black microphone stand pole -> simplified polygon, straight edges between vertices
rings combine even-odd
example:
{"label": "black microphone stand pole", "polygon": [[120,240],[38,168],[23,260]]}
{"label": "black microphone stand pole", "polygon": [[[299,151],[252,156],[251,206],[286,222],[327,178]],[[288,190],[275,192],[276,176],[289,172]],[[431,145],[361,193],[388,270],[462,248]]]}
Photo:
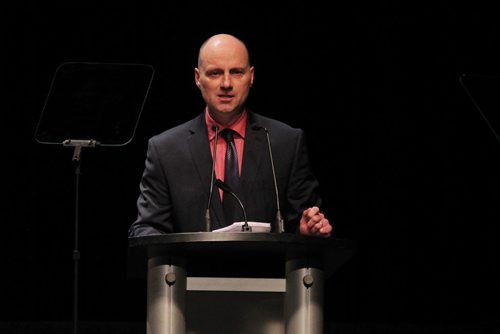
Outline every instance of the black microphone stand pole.
{"label": "black microphone stand pole", "polygon": [[215,130],[214,144],[212,156],[212,160],[211,177],[210,183],[209,197],[207,203],[207,207],[205,216],[206,226],[206,232],[210,232],[212,228],[211,225],[211,217],[210,212],[211,202],[213,195],[215,171],[215,167],[217,152],[218,131],[218,127],[217,126],[213,126],[212,128],[214,132]]}
{"label": "black microphone stand pole", "polygon": [[224,192],[229,194],[237,201],[239,205],[242,210],[244,218],[244,223],[242,226],[242,232],[252,232],[252,228],[253,227],[249,226],[245,208],[242,202],[230,187],[230,186],[225,183],[219,179],[216,179],[215,184],[218,188],[222,189]]}
{"label": "black microphone stand pole", "polygon": [[78,334],[78,308],[79,304],[78,300],[79,284],[79,262],[80,258],[79,243],[79,187],[81,171],[81,151],[82,147],[95,147],[97,141],[93,140],[74,140],[68,139],[63,142],[63,146],[75,147],[72,160],[75,164],[75,211],[74,222],[75,226],[74,231],[74,239],[73,260],[74,264],[73,283],[73,333]]}

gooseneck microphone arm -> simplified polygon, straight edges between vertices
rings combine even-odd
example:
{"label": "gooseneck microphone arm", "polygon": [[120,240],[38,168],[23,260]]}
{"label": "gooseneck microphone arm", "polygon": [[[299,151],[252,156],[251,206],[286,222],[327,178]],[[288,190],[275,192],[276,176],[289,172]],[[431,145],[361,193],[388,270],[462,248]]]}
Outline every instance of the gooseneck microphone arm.
{"label": "gooseneck microphone arm", "polygon": [[266,135],[271,166],[274,184],[276,201],[277,209],[276,219],[277,231],[278,233],[282,233],[285,231],[284,228],[284,221],[281,213],[278,188],[274,164],[274,162],[270,138],[269,131],[267,128],[260,126],[254,126],[254,129],[261,130],[261,129],[265,131]]}
{"label": "gooseneck microphone arm", "polygon": [[219,132],[218,127],[214,125],[212,128],[213,131],[215,131],[214,144],[212,157],[213,159],[211,173],[210,187],[209,196],[207,203],[207,207],[205,215],[206,227],[206,232],[210,232],[211,230],[211,219],[210,212],[211,200],[213,196],[213,189],[215,172],[215,168],[217,149],[218,134]]}
{"label": "gooseneck microphone arm", "polygon": [[242,232],[251,232],[252,228],[248,225],[248,221],[245,209],[241,201],[228,185],[219,179],[215,180],[215,185],[226,193],[230,194],[239,204],[242,210],[244,218],[244,224],[242,227]]}

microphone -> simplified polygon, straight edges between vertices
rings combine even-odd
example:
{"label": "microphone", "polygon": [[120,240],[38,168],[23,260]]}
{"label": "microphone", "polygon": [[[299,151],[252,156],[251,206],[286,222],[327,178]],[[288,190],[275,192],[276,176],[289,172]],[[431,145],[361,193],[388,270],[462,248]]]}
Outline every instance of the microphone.
{"label": "microphone", "polygon": [[244,218],[244,225],[242,225],[242,232],[251,232],[252,228],[249,226],[245,209],[241,201],[232,190],[228,185],[219,179],[215,180],[215,185],[219,188],[223,190],[224,192],[229,194],[235,198],[242,210]]}
{"label": "microphone", "polygon": [[269,131],[267,128],[260,126],[253,126],[253,129],[258,130],[264,130],[266,134],[267,143],[272,172],[276,197],[277,211],[276,217],[277,233],[281,233],[285,232],[284,227],[284,221],[281,212],[280,208],[279,195],[276,176],[272,151],[270,138]]}
{"label": "microphone", "polygon": [[218,132],[218,127],[214,125],[211,130],[215,131],[214,143],[213,150],[213,155],[212,153],[213,160],[211,172],[211,177],[210,186],[209,197],[207,203],[207,207],[205,216],[206,228],[206,232],[210,232],[211,230],[211,220],[210,211],[211,201],[213,194],[214,177],[215,173],[215,166],[216,160],[217,146],[218,136],[219,130]]}

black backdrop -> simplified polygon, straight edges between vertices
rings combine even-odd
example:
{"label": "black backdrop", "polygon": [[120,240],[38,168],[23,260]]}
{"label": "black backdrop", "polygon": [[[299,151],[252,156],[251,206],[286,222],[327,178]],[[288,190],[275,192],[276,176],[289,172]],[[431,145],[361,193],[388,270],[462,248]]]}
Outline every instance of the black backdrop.
{"label": "black backdrop", "polygon": [[414,5],[388,1],[373,2],[368,6],[357,3],[263,5],[223,2],[204,4],[164,4],[154,1],[133,5],[92,2],[36,6],[13,5],[3,11],[3,90],[2,109],[3,193],[0,291],[3,321],[71,321],[74,226],[74,175],[71,161],[72,149],[35,143],[34,133],[53,74],[60,63],[71,61],[145,63],[155,67],[156,73],[134,140],[125,147],[85,149],[82,156],[80,238],[81,262],[80,271],[80,319],[85,320],[112,321],[145,321],[145,283],[126,278],[127,229],[135,217],[135,205],[148,137],[198,114],[204,108],[192,76],[200,43],[215,32],[235,33],[248,43],[257,76],[250,100],[252,109],[306,130],[315,171],[322,184],[326,210],[334,223],[337,236],[358,241],[359,254],[327,283],[326,318],[328,322],[355,323],[401,323],[497,326],[500,318],[499,271],[499,197],[500,146],[458,83],[460,73],[499,74],[500,28],[493,6],[461,5],[445,1]]}

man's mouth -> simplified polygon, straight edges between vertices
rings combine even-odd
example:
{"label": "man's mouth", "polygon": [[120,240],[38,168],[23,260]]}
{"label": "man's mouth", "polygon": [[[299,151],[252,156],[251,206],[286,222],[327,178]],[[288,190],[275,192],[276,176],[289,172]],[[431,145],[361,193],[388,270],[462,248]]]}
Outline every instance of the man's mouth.
{"label": "man's mouth", "polygon": [[219,100],[223,102],[227,102],[231,101],[234,97],[235,96],[229,95],[218,95]]}

